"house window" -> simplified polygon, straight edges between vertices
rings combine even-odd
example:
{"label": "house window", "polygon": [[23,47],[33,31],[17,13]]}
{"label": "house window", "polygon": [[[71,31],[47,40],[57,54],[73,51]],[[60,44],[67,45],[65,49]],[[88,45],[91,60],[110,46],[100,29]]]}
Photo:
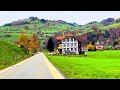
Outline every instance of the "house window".
{"label": "house window", "polygon": [[69,50],[69,48],[66,49]]}
{"label": "house window", "polygon": [[69,43],[68,42],[67,47],[69,47]]}
{"label": "house window", "polygon": [[77,51],[77,48],[75,48],[75,51]]}
{"label": "house window", "polygon": [[76,42],[75,44],[74,42],[74,46],[77,46]]}
{"label": "house window", "polygon": [[76,42],[77,42],[76,38],[75,41]]}
{"label": "house window", "polygon": [[71,48],[71,51],[73,51],[73,48]]}
{"label": "house window", "polygon": [[67,39],[64,40],[67,41]]}
{"label": "house window", "polygon": [[65,42],[65,39],[62,41]]}
{"label": "house window", "polygon": [[71,43],[71,46],[73,46],[73,43]]}
{"label": "house window", "polygon": [[64,52],[66,49],[67,48],[64,48]]}
{"label": "house window", "polygon": [[69,42],[69,38],[67,38],[67,42]]}
{"label": "house window", "polygon": [[65,44],[62,45],[65,47]]}
{"label": "house window", "polygon": [[71,38],[71,42],[73,42],[73,38]]}

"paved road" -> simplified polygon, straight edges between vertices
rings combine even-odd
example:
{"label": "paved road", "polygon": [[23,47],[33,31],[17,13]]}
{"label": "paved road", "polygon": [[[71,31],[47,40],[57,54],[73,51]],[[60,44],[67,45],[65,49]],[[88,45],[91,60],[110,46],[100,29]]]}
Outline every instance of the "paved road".
{"label": "paved road", "polygon": [[47,59],[43,53],[39,53],[41,54],[38,54],[20,63],[10,67],[6,69],[0,71],[0,79],[64,79],[64,78],[57,70]]}

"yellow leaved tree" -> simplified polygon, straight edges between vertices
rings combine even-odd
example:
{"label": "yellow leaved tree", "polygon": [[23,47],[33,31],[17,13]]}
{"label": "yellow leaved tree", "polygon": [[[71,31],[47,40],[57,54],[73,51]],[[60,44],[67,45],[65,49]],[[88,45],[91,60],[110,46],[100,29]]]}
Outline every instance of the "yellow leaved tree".
{"label": "yellow leaved tree", "polygon": [[90,42],[87,46],[88,51],[94,51],[95,49],[95,45],[92,45]]}
{"label": "yellow leaved tree", "polygon": [[29,49],[31,52],[35,52],[39,51],[40,47],[40,43],[38,39],[37,35],[33,34],[32,38],[29,40]]}
{"label": "yellow leaved tree", "polygon": [[28,47],[29,49],[28,36],[24,33],[22,34],[21,35],[18,39],[17,43],[23,48],[25,48],[25,50],[29,53]]}

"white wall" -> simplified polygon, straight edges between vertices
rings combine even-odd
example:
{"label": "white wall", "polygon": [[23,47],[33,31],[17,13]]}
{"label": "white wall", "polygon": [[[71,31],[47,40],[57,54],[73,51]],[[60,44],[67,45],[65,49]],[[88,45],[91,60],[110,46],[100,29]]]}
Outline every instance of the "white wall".
{"label": "white wall", "polygon": [[[63,40],[62,41],[62,53],[64,53],[64,47],[67,51],[67,48],[69,48],[70,52],[76,52],[78,54],[78,40],[73,37],[69,37],[68,37]],[[68,38],[69,38],[69,42],[68,43],[67,39]],[[73,51],[71,51],[71,48],[73,48]],[[71,42],[71,38],[74,40],[72,41]],[[66,45],[69,44],[69,46]],[[73,44],[73,46],[70,45]],[[76,42],[76,46],[75,44]],[[65,47],[64,45],[65,43]],[[76,51],[75,50],[76,47]],[[65,40],[65,41],[64,42],[64,40]]]}

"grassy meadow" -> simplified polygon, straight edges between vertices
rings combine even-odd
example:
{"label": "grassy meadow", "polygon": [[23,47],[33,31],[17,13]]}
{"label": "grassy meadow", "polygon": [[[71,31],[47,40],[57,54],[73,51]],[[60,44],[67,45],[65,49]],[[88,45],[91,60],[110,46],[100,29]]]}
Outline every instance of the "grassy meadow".
{"label": "grassy meadow", "polygon": [[[8,41],[9,42],[13,42],[17,41],[19,37],[20,37],[22,33],[0,33],[0,40]],[[32,34],[27,34],[29,38],[30,36],[31,38]],[[5,35],[10,35],[10,37],[5,37]]]}
{"label": "grassy meadow", "polygon": [[61,72],[65,74],[67,78],[72,79],[120,79],[120,50],[116,50],[108,51],[107,50],[105,51],[88,52],[87,51],[88,57],[84,57],[83,55],[65,55],[67,56],[61,55],[62,56],[58,55],[54,56],[48,55],[46,55],[49,60],[59,69],[61,70]]}
{"label": "grassy meadow", "polygon": [[107,26],[102,26],[98,29],[105,30],[109,30],[111,28],[115,28],[120,27],[120,23],[114,23],[114,24]]}

